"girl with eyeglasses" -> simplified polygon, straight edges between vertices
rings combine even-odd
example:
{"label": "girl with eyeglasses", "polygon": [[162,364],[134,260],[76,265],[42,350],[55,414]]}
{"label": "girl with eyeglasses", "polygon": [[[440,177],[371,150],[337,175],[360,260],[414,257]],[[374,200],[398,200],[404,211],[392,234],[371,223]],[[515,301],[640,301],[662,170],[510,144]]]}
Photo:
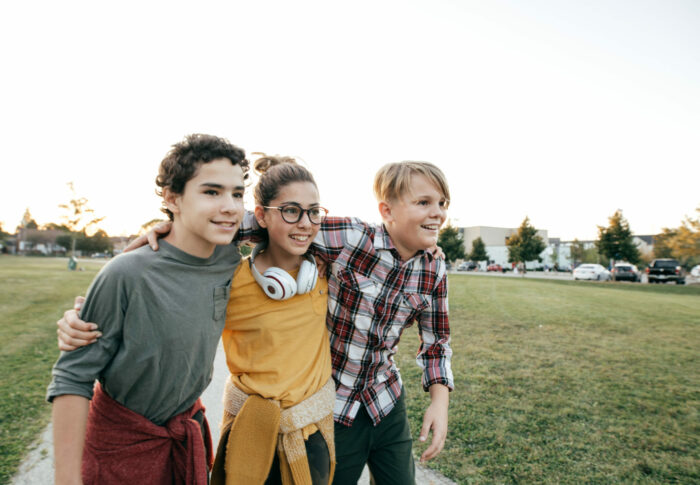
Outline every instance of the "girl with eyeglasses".
{"label": "girl with eyeglasses", "polygon": [[290,157],[263,156],[254,163],[254,170],[261,175],[254,191],[256,220],[266,233],[263,241],[235,272],[222,339],[231,375],[224,396],[224,418],[211,483],[331,484],[334,465],[333,416],[332,411],[335,398],[335,386],[331,377],[330,349],[325,320],[327,304],[327,278],[317,278],[315,262],[306,254],[327,212],[320,204],[317,186],[310,172]]}

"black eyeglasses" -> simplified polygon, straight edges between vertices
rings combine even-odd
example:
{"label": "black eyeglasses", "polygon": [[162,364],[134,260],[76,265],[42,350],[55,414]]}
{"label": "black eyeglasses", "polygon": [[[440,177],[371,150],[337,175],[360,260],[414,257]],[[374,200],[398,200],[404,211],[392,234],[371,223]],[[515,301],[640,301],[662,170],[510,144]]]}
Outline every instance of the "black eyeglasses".
{"label": "black eyeglasses", "polygon": [[291,204],[276,207],[272,206],[262,206],[266,209],[275,209],[279,210],[284,221],[290,224],[298,223],[306,212],[311,223],[317,225],[322,223],[328,212],[328,210],[320,206],[307,209],[303,209],[297,205]]}

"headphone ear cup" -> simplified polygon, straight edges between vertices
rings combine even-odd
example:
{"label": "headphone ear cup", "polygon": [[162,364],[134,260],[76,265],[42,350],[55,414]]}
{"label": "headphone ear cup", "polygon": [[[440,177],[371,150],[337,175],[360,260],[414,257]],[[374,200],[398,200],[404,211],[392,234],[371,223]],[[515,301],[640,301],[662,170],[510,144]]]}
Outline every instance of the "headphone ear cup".
{"label": "headphone ear cup", "polygon": [[300,266],[296,281],[298,293],[302,294],[309,293],[316,285],[318,274],[317,266],[314,260],[304,259]]}
{"label": "headphone ear cup", "polygon": [[272,299],[277,300],[285,300],[294,296],[297,292],[297,283],[287,272],[279,268],[271,267],[266,270],[262,275],[264,281],[259,283],[266,295]]}

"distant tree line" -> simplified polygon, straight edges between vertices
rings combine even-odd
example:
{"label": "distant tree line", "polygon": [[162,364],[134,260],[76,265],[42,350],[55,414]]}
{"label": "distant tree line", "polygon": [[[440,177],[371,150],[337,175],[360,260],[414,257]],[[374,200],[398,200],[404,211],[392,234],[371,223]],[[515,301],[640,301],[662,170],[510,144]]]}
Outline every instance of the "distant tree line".
{"label": "distant tree line", "polygon": [[[608,226],[598,226],[598,237],[593,247],[585,247],[584,243],[575,238],[570,246],[570,257],[574,266],[583,263],[598,263],[607,266],[613,262],[623,261],[635,264],[649,264],[650,257],[659,258],[676,258],[686,269],[700,263],[700,206],[696,210],[696,217],[686,217],[678,228],[664,228],[661,234],[654,236],[653,256],[641,254],[636,244],[628,221],[624,218],[621,210],[617,210],[608,220]],[[508,249],[508,261],[516,264],[542,260],[540,255],[546,246],[542,238],[537,234],[537,230],[530,224],[529,218],[525,217],[517,232],[508,238],[506,242]],[[438,243],[449,261],[464,259],[475,262],[488,261],[489,257],[483,240],[479,237],[472,241],[472,251],[466,255],[463,241],[459,235],[458,229],[449,224],[441,230]],[[554,264],[559,259],[556,251],[551,257]]]}

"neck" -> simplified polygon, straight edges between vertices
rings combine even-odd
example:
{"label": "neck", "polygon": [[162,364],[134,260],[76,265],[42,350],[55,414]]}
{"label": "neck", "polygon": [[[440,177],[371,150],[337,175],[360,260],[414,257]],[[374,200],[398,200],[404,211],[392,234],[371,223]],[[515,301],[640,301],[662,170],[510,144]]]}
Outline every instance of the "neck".
{"label": "neck", "polygon": [[395,236],[393,233],[393,228],[390,223],[384,222],[384,226],[386,231],[389,236],[394,247],[397,251],[402,261],[407,261],[415,255],[417,251],[412,251],[404,246]]}
{"label": "neck", "polygon": [[281,255],[274,247],[270,248],[269,246],[265,250],[257,255],[255,259],[256,268],[261,272],[270,267],[277,267],[289,272],[293,271],[299,268],[303,259],[303,256],[291,256],[287,254]]}
{"label": "neck", "polygon": [[193,256],[205,259],[211,257],[214,252],[216,245],[186,234],[186,232],[178,228],[178,224],[174,222],[169,233],[164,239],[167,242],[184,252]]}

